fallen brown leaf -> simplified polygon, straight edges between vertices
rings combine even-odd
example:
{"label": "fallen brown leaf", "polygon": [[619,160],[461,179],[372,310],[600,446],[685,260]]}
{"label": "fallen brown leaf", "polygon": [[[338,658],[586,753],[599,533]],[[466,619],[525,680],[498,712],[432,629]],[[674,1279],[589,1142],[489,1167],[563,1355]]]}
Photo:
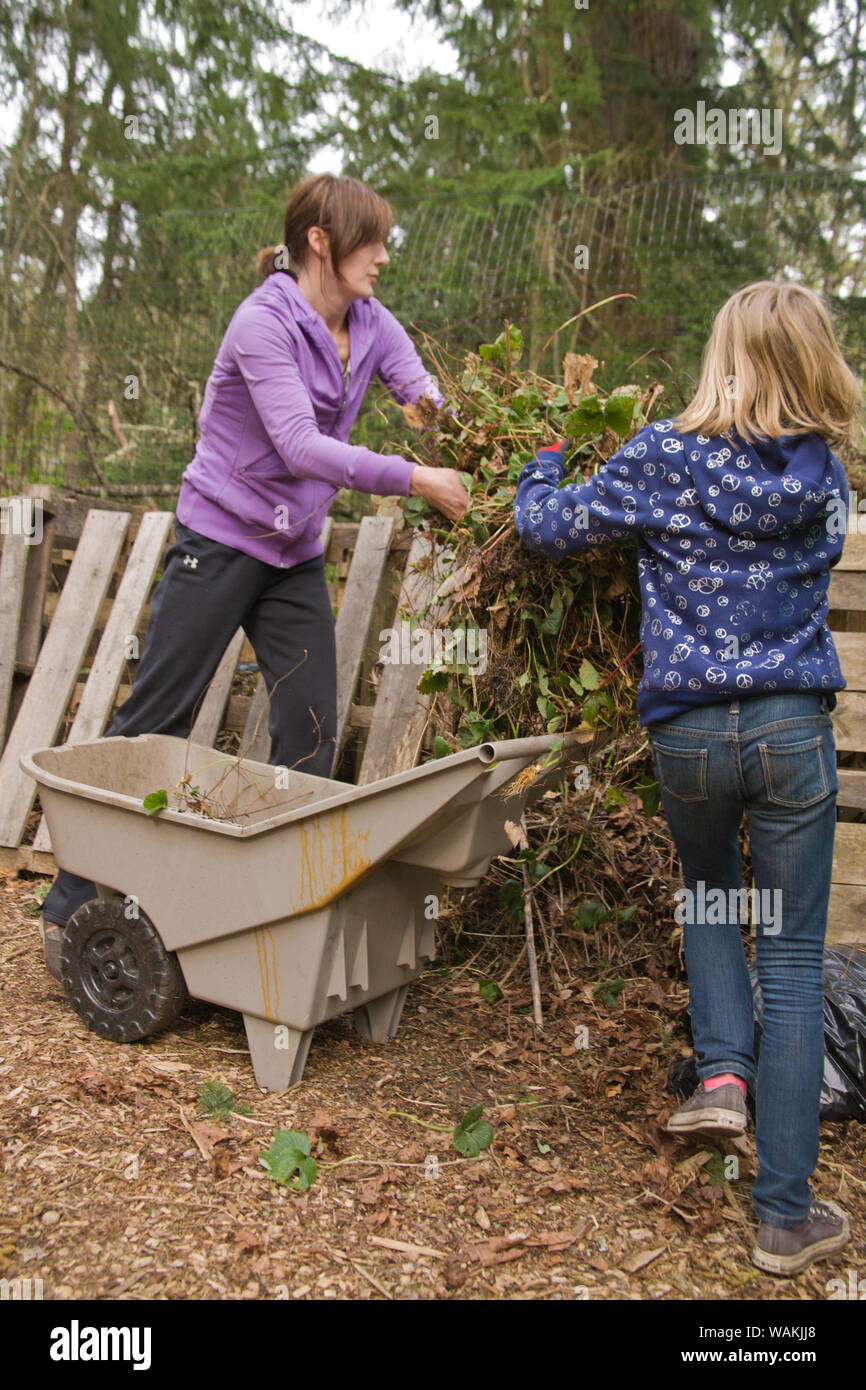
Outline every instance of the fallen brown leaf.
{"label": "fallen brown leaf", "polygon": [[247,1228],[242,1227],[234,1233],[233,1243],[243,1250],[257,1248],[262,1246],[262,1240]]}
{"label": "fallen brown leaf", "polygon": [[220,1125],[207,1121],[192,1121],[189,1125],[189,1129],[203,1153],[208,1159],[213,1157],[215,1145],[230,1137],[230,1132]]}
{"label": "fallen brown leaf", "polygon": [[214,1150],[211,1159],[211,1169],[215,1178],[220,1181],[229,1177],[243,1167],[243,1161],[239,1159],[232,1159],[224,1149],[219,1148]]}
{"label": "fallen brown leaf", "polygon": [[637,1252],[623,1260],[619,1266],[622,1271],[633,1274],[644,1268],[666,1251],[667,1246],[663,1246],[651,1251]]}
{"label": "fallen brown leaf", "polygon": [[399,1151],[397,1157],[398,1161],[405,1163],[423,1163],[427,1156],[428,1150],[423,1144],[416,1142],[407,1146]]}
{"label": "fallen brown leaf", "polygon": [[445,1284],[450,1289],[458,1289],[465,1283],[469,1272],[465,1264],[461,1262],[459,1258],[455,1257],[447,1260],[443,1266],[442,1273]]}

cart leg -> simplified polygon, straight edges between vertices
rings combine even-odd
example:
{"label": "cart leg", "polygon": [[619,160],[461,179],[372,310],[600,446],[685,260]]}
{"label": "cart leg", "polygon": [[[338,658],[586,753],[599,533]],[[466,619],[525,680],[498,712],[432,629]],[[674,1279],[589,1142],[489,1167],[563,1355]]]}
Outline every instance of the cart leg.
{"label": "cart leg", "polygon": [[360,1036],[377,1043],[383,1042],[396,1035],[409,987],[408,983],[353,1009],[355,1029]]}
{"label": "cart leg", "polygon": [[314,1029],[302,1031],[258,1017],[244,1014],[244,1021],[256,1083],[262,1088],[271,1091],[284,1090],[301,1079],[304,1069]]}

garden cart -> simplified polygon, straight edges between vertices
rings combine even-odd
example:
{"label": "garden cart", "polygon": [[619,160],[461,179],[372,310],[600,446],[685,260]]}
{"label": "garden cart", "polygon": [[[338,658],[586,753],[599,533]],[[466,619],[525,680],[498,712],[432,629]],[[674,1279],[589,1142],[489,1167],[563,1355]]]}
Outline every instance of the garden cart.
{"label": "garden cart", "polygon": [[145,734],[35,750],[21,757],[21,767],[36,780],[58,866],[95,882],[98,896],[73,913],[63,933],[60,976],[70,1001],[89,1028],[107,1039],[128,1043],[149,1036],[174,1022],[187,994],[242,1012],[256,1080],[264,1089],[281,1090],[300,1079],[315,1026],[351,1009],[359,1034],[379,1043],[395,1034],[410,983],[436,953],[434,927],[443,886],[473,886],[486,874],[492,857],[511,849],[505,821],[519,822],[523,807],[562,774],[562,751],[574,738],[551,735],[484,743],[363,786],[233,757],[214,748],[165,735]]}

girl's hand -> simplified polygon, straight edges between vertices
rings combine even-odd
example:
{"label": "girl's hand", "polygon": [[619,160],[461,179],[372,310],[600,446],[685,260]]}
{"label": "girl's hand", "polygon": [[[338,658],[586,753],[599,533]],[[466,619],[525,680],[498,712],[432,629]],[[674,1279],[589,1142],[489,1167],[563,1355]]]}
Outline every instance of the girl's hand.
{"label": "girl's hand", "polygon": [[464,487],[456,471],[448,468],[417,465],[412,474],[410,484],[410,495],[419,495],[452,520],[456,520],[463,516],[471,504],[471,497]]}

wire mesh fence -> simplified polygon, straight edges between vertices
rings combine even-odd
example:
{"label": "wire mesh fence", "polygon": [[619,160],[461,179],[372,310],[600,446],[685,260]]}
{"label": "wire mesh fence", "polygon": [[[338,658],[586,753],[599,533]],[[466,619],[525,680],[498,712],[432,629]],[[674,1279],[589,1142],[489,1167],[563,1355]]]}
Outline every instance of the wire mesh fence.
{"label": "wire mesh fence", "polygon": [[[810,171],[793,174],[739,173],[631,184],[601,190],[548,193],[532,198],[470,196],[396,200],[390,265],[380,280],[379,295],[408,328],[433,336],[458,357],[499,333],[506,318],[524,331],[526,364],[556,376],[566,349],[592,350],[614,381],[638,373],[683,378],[695,371],[714,312],[728,294],[750,279],[790,274],[826,291],[835,307],[846,352],[857,370],[866,369],[866,184],[838,174]],[[131,219],[114,257],[112,294],[96,288],[80,297],[72,353],[62,290],[48,272],[51,248],[33,237],[22,264],[4,267],[0,358],[32,375],[0,370],[2,482],[14,489],[31,480],[59,480],[63,466],[82,483],[96,483],[88,458],[107,481],[173,487],[192,454],[203,389],[224,329],[238,304],[256,285],[255,252],[281,239],[281,208],[265,207],[165,214]],[[358,421],[361,434],[375,445],[379,426],[367,415]],[[612,295],[629,295],[595,310],[590,307]],[[69,465],[72,434],[79,467]]]}

